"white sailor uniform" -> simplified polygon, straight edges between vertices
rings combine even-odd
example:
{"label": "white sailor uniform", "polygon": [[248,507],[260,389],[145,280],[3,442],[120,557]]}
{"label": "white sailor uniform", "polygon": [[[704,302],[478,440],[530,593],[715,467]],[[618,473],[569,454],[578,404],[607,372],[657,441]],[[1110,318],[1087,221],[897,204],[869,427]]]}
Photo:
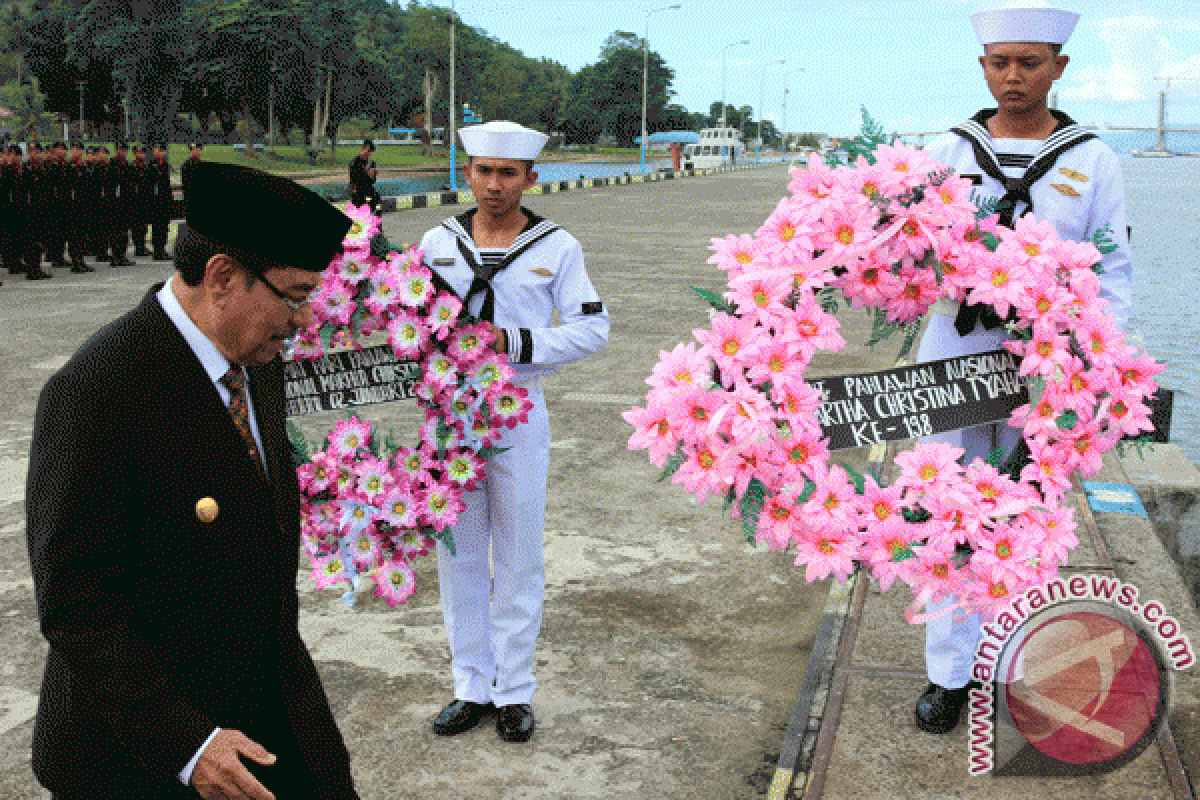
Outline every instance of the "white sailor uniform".
{"label": "white sailor uniform", "polygon": [[[588,276],[579,241],[553,223],[522,209],[530,221],[506,251],[478,249],[470,231],[474,211],[450,219],[426,233],[420,244],[427,263],[465,300],[469,311],[505,330],[515,383],[526,388],[534,405],[527,422],[505,432],[496,446],[509,449],[488,459],[485,485],[465,495],[466,509],[452,528],[456,555],[437,545],[442,604],[452,655],[456,699],[506,706],[530,702],[537,683],[533,675],[534,648],[540,627],[544,589],[543,538],[549,439],[547,412],[540,379],[566,364],[598,351],[607,342],[610,320]],[[551,324],[556,312],[562,324]]]}
{"label": "white sailor uniform", "polygon": [[[992,139],[986,128],[987,112],[983,112],[934,141],[927,149],[930,157],[953,168],[956,172],[975,181],[971,199],[977,206],[1001,198],[1007,189],[993,174],[999,169],[1008,180],[1020,179],[1029,170],[1045,167],[1038,160],[1053,158],[1055,149],[1067,143],[1071,127],[1080,141],[1057,154],[1047,172],[1027,189],[1034,216],[1053,224],[1060,238],[1082,241],[1091,239],[1095,232],[1107,228],[1116,249],[1102,257],[1101,296],[1109,302],[1106,310],[1121,330],[1127,326],[1132,302],[1132,276],[1123,181],[1116,154],[1096,137],[1085,138],[1066,116],[1054,111],[1060,128],[1046,140]],[[929,621],[926,627],[926,663],[929,680],[945,688],[960,688],[968,682],[980,631],[978,615],[956,620],[953,611]],[[921,362],[998,349],[1009,334],[1001,327],[988,330],[978,323],[971,333],[961,337],[954,326],[959,304],[943,300],[934,307],[916,358]],[[1003,424],[981,426],[925,438],[921,440],[946,442],[965,449],[964,463],[987,456],[994,447],[1010,453],[1020,440],[1020,431]],[[1027,202],[1016,202],[1014,220],[1030,210]],[[991,165],[981,165],[980,158],[993,160]],[[947,603],[929,606],[931,611],[944,607]]]}

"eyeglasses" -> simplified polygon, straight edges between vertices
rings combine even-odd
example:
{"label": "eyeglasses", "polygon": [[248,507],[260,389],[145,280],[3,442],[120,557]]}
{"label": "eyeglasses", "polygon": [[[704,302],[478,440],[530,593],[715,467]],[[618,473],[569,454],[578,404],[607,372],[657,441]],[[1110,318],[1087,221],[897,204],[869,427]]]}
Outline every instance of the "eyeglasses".
{"label": "eyeglasses", "polygon": [[284,293],[275,286],[266,278],[265,274],[259,273],[255,273],[258,278],[281,300],[285,303],[290,310],[294,313],[298,311],[303,307],[311,302],[319,290],[319,287],[315,288],[302,300],[297,300]]}

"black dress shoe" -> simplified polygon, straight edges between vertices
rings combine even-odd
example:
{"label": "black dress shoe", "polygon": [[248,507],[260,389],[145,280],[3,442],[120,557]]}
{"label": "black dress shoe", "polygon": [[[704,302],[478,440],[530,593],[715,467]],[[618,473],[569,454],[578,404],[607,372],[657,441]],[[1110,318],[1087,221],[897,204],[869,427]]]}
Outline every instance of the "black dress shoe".
{"label": "black dress shoe", "polygon": [[464,700],[456,699],[439,712],[432,724],[433,731],[439,735],[455,735],[474,728],[486,715],[494,711],[495,707],[490,703],[482,704]]}
{"label": "black dress shoe", "polygon": [[976,681],[972,681],[965,686],[955,689],[947,689],[932,682],[918,699],[915,709],[915,718],[918,728],[931,734],[942,734],[950,732],[957,726],[963,709],[969,698],[969,691],[973,688],[981,688],[981,684]]}
{"label": "black dress shoe", "polygon": [[535,716],[530,704],[516,704],[499,707],[498,711],[497,730],[500,738],[506,741],[515,742],[524,742],[529,740],[535,728]]}
{"label": "black dress shoe", "polygon": [[167,261],[171,260],[170,256],[164,251],[156,251],[153,255],[153,260],[158,261]]}
{"label": "black dress shoe", "polygon": [[25,276],[27,280],[37,280],[48,279],[52,277],[52,275],[44,271],[39,267],[29,269]]}
{"label": "black dress shoe", "polygon": [[140,247],[135,249],[134,255],[137,257],[146,257],[150,256],[150,251],[144,247]]}

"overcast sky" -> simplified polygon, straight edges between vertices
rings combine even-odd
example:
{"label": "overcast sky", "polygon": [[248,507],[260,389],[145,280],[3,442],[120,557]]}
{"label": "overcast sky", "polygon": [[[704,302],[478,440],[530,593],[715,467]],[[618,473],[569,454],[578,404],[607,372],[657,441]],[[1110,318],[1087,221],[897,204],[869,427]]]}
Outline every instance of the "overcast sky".
{"label": "overcast sky", "polygon": [[[821,131],[837,135],[858,132],[862,104],[891,132],[940,131],[992,102],[977,62],[980,51],[967,16],[984,5],[970,0],[679,0],[682,9],[657,11],[649,17],[649,43],[675,72],[675,101],[696,112],[721,96],[721,53],[726,53],[727,103],[759,108],[761,91],[764,118],[782,123],[784,77],[788,88],[786,128],[795,131]],[[1058,85],[1059,107],[1084,124],[1155,125],[1162,75],[1182,78],[1171,83],[1169,124],[1200,128],[1200,0],[1073,0],[1059,5],[1083,16],[1065,50],[1072,60]],[[673,0],[453,0],[461,19],[531,56],[552,58],[575,70],[596,61],[605,38],[618,28],[644,35],[648,11],[671,5]],[[724,47],[746,38],[751,44]]]}

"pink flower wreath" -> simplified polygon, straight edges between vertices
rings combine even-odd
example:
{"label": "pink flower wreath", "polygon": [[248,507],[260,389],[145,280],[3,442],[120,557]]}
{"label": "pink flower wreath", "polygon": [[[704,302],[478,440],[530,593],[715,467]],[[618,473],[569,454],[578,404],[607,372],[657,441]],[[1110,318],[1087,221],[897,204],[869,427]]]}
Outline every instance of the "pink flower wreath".
{"label": "pink flower wreath", "polygon": [[415,397],[426,413],[415,447],[399,445],[390,433],[381,437],[370,422],[354,416],[337,421],[323,448],[314,451],[298,428],[289,421],[289,432],[297,457],[302,499],[302,541],[310,557],[318,588],[350,583],[343,600],[352,605],[364,577],[374,580],[375,592],[391,606],[404,602],[415,590],[414,560],[428,553],[437,539],[454,551],[450,529],[465,506],[461,496],[483,480],[486,460],[502,430],[524,422],[532,406],[525,389],[513,386],[506,356],[494,352],[488,326],[466,315],[455,294],[438,288],[418,249],[396,250],[380,232],[380,221],[367,206],[344,208],[355,223],[344,240],[344,252],[331,262],[314,297],[312,323],[292,340],[292,358],[314,360],[334,346],[362,349],[360,338],[382,332],[398,357],[418,364]]}
{"label": "pink flower wreath", "polygon": [[[1162,367],[1126,343],[1104,311],[1096,275],[1106,235],[1086,244],[1058,239],[1052,226],[1026,215],[1010,231],[978,212],[969,200],[970,183],[911,147],[880,144],[853,165],[830,169],[814,154],[807,168],[793,170],[787,196],[755,234],[714,239],[710,261],[729,274],[724,295],[697,290],[716,308],[709,329],[694,331],[695,341],[662,352],[650,378],[646,405],[623,413],[635,430],[628,447],[648,450],[650,461],[701,501],[712,492],[723,496],[748,537],[780,550],[793,546],[809,582],[833,575],[841,582],[861,563],[887,589],[899,578],[915,595],[908,618],[924,603],[957,595],[960,609],[993,614],[1023,590],[1052,578],[1077,542],[1073,510],[1063,502],[1073,471],[1091,475],[1101,468],[1101,455],[1124,436],[1151,429],[1146,400]],[[875,315],[875,328],[913,324],[941,298],[991,305],[1002,318],[1015,311],[1006,348],[1021,358],[1019,372],[1030,380],[1031,402],[1015,410],[1008,424],[1021,429],[1033,459],[1015,481],[982,459],[962,466],[962,448],[923,442],[896,457],[899,479],[886,486],[845,466],[832,465],[815,413],[822,398],[803,376],[815,352],[844,347],[838,320],[827,310],[836,292]]]}

